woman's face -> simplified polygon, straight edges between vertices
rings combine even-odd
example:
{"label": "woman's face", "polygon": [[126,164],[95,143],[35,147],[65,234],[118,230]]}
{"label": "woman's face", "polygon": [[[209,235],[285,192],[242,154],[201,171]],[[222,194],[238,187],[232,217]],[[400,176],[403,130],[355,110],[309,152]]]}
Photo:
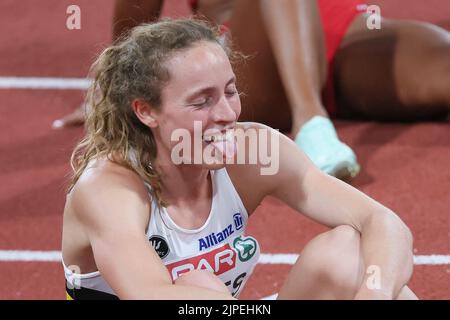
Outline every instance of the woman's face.
{"label": "woman's face", "polygon": [[[154,131],[158,147],[165,149],[171,153],[172,161],[179,165],[180,155],[184,162],[200,164],[211,169],[223,167],[226,159],[234,157],[236,150],[236,141],[232,131],[241,112],[241,104],[235,81],[236,81],[229,59],[220,45],[211,42],[201,41],[190,48],[176,54],[166,62],[171,78],[169,82],[162,90],[162,106],[156,116],[157,126]],[[216,163],[212,165],[205,160],[210,154]],[[187,150],[187,145],[191,145],[191,151]],[[200,155],[202,162],[198,163]]]}

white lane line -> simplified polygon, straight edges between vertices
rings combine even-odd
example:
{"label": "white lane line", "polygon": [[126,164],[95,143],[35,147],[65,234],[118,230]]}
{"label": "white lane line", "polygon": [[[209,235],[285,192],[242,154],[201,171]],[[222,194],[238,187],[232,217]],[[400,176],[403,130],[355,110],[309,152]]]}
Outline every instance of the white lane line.
{"label": "white lane line", "polygon": [[274,293],[276,294],[272,294],[272,295],[260,298],[260,300],[276,300],[278,295],[278,293]]}
{"label": "white lane line", "polygon": [[61,251],[37,251],[15,250],[0,250],[0,261],[4,262],[5,261],[19,261],[17,262],[23,261],[27,262],[28,261],[33,262],[31,261],[38,262],[61,262]]}
{"label": "white lane line", "polygon": [[[61,251],[42,251],[20,250],[0,250],[0,261],[24,261],[47,262],[61,262]],[[258,263],[261,264],[284,264],[291,265],[295,263],[299,255],[297,254],[261,254]],[[419,255],[414,257],[414,265],[446,265],[450,264],[450,255]]]}
{"label": "white lane line", "polygon": [[0,89],[24,89],[47,90],[85,90],[89,87],[92,82],[92,79],[82,78],[64,78],[42,77],[0,77]]}
{"label": "white lane line", "polygon": [[[294,264],[299,256],[298,254],[260,254],[259,264],[286,264],[290,265]],[[450,255],[418,255],[414,257],[414,265],[446,265],[450,264]]]}
{"label": "white lane line", "polygon": [[422,255],[420,256],[414,256],[414,264],[417,265],[445,265],[450,264],[450,255]]}
{"label": "white lane line", "polygon": [[258,263],[261,264],[289,264],[291,265],[295,263],[299,255],[297,254],[261,254]]}

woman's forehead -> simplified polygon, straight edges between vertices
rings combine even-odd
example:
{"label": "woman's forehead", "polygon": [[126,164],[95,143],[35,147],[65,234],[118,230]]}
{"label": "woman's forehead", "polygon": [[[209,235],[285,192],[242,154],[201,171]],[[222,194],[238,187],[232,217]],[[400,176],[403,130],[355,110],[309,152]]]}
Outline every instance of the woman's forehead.
{"label": "woman's forehead", "polygon": [[212,42],[203,41],[188,49],[175,54],[167,63],[167,66],[171,75],[171,80],[182,81],[197,82],[207,77],[211,77],[217,76],[217,73],[221,74],[225,73],[232,72],[231,66],[228,57],[220,45]]}

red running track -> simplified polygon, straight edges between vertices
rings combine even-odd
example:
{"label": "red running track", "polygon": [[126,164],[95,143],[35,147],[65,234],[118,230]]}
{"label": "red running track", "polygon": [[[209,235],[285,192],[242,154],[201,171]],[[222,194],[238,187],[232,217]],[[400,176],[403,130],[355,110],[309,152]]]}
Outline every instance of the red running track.
{"label": "red running track", "polygon": [[[83,94],[77,91],[34,90],[0,90],[0,250],[60,250],[62,215],[71,149],[82,134],[81,128],[55,131],[50,128],[51,121],[76,108]],[[336,121],[341,138],[353,147],[360,159],[363,170],[353,185],[396,211],[412,229],[415,238],[414,251],[416,255],[449,254],[450,162],[450,128],[449,123],[388,124]],[[0,21],[1,43],[0,76],[84,77],[95,54],[109,42],[110,34],[111,0],[88,1],[46,0],[41,1],[25,0],[3,0],[0,5]],[[307,241],[326,228],[310,221],[273,199],[267,199],[250,222],[249,233],[258,238],[264,253],[298,253]],[[26,262],[0,262],[0,299],[64,299],[64,281],[62,269],[58,263]],[[440,0],[411,0],[383,1],[370,1],[381,5],[383,15],[400,18],[412,18],[431,21],[450,29],[450,7]],[[411,286],[422,299],[450,299],[449,265],[433,266],[415,266]],[[255,299],[275,293],[280,287],[290,267],[286,265],[258,265],[241,298]],[[82,30],[70,31],[65,28],[66,8],[71,4],[78,4],[82,11]],[[180,7],[178,1],[169,1],[165,12],[184,14],[186,8]]]}

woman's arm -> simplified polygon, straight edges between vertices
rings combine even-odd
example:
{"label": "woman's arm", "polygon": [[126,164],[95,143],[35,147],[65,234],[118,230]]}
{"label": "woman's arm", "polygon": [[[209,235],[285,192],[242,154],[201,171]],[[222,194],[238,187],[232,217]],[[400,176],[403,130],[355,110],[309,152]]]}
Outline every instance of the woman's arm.
{"label": "woman's arm", "polygon": [[[400,291],[407,283],[411,276],[413,267],[412,240],[411,232],[396,214],[389,209],[347,184],[315,169],[308,171],[303,181],[303,191],[306,197],[301,201],[295,201],[290,194],[284,200],[290,205],[314,219],[331,227],[344,224],[349,225],[361,233],[361,248],[366,268],[366,273],[357,297],[366,298],[376,296],[380,293],[391,299],[397,296]],[[380,290],[369,290],[370,275],[380,276]]]}
{"label": "woman's arm", "polygon": [[[259,124],[253,124],[259,128],[265,128],[274,134],[279,136],[279,149],[278,156],[279,168],[276,174],[272,176],[257,175],[254,169],[255,180],[252,184],[285,202],[290,206],[318,222],[331,227],[342,225],[349,225],[361,233],[362,249],[365,265],[377,268],[381,277],[381,291],[367,290],[365,278],[358,297],[375,297],[381,293],[389,298],[396,297],[400,290],[408,281],[412,273],[413,264],[412,245],[412,235],[408,228],[395,213],[378,202],[349,185],[318,170],[290,139],[274,130]],[[277,161],[272,155],[272,161]],[[367,273],[366,278],[371,275]]]}
{"label": "woman's arm", "polygon": [[232,299],[231,294],[202,288],[194,286],[178,285],[173,284],[168,271],[146,237],[145,230],[148,224],[150,207],[145,187],[139,178],[124,168],[116,168],[107,172],[101,169],[101,174],[94,173],[79,180],[71,195],[71,203],[89,238],[97,267],[104,279],[121,299]]}

